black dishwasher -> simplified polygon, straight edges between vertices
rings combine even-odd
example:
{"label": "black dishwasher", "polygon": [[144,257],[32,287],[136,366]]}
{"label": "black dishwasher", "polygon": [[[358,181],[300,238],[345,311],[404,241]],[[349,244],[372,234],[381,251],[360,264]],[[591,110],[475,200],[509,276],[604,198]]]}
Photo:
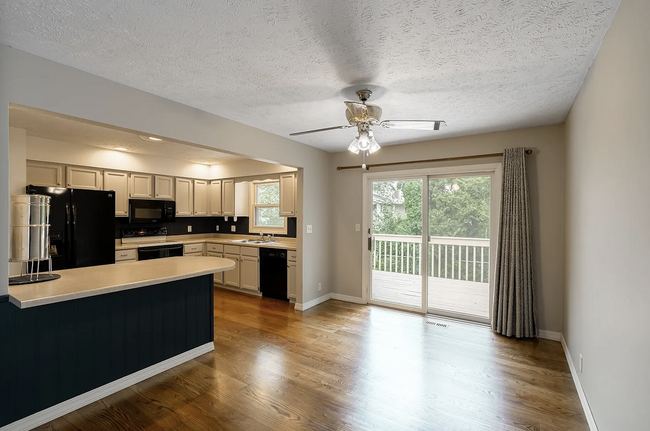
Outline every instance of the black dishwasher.
{"label": "black dishwasher", "polygon": [[286,250],[282,250],[267,248],[260,248],[260,290],[263,296],[266,297],[288,301],[287,292],[287,254]]}

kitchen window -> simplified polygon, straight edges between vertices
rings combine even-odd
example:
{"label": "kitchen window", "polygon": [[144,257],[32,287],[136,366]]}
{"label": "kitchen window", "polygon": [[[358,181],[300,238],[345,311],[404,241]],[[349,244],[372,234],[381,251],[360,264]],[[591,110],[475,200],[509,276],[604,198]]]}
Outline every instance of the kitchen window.
{"label": "kitchen window", "polygon": [[278,180],[269,181],[253,182],[252,185],[251,213],[249,231],[253,233],[261,232],[265,234],[275,233],[278,234],[286,234],[287,230],[286,225],[286,218],[279,216],[280,192],[280,185]]}

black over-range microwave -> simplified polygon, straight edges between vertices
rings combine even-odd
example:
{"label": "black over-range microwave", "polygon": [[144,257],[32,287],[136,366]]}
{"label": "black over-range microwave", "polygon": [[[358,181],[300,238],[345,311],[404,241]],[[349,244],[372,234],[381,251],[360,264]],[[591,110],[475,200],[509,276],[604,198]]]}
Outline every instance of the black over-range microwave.
{"label": "black over-range microwave", "polygon": [[129,223],[149,223],[170,222],[175,220],[175,201],[133,199],[129,199]]}

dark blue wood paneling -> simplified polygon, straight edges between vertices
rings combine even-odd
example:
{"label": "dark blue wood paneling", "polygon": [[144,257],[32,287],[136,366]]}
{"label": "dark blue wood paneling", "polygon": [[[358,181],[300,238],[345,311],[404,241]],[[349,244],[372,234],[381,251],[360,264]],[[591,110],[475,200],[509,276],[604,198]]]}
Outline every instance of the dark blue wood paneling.
{"label": "dark blue wood paneling", "polygon": [[213,340],[213,298],[212,275],[195,278],[21,310],[0,298],[0,326],[3,330],[3,341],[0,353],[0,369],[5,371],[0,379],[0,427],[71,398]]}

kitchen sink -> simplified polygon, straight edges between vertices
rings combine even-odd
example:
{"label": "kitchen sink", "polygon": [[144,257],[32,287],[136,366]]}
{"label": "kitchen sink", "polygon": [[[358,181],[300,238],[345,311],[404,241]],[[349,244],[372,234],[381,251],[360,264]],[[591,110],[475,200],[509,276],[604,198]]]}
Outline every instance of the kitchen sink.
{"label": "kitchen sink", "polygon": [[237,243],[241,243],[258,244],[262,244],[267,243],[267,241],[251,240],[241,239],[243,240],[231,240],[230,242]]}

